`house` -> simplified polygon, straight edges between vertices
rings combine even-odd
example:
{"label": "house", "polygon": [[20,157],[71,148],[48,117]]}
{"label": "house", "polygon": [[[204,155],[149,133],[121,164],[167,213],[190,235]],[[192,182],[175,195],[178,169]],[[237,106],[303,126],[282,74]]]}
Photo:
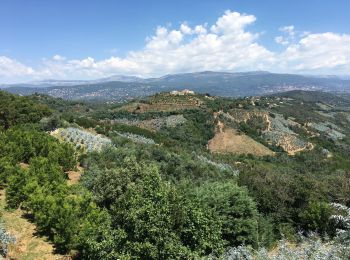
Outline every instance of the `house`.
{"label": "house", "polygon": [[170,92],[171,95],[194,95],[195,93],[196,92],[186,89],[179,91],[175,90]]}

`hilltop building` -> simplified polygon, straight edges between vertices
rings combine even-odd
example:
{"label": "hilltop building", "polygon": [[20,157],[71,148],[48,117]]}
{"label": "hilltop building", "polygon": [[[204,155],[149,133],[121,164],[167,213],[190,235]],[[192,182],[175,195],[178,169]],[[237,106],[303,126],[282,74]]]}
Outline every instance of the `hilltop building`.
{"label": "hilltop building", "polygon": [[194,95],[195,93],[196,92],[186,89],[179,91],[175,90],[170,92],[171,95]]}

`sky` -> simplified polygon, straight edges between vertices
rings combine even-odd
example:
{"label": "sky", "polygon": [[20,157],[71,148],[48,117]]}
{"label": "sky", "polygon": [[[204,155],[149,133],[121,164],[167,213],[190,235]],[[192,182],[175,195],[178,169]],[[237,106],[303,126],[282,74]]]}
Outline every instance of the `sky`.
{"label": "sky", "polygon": [[49,79],[92,79],[116,75],[134,75],[144,77],[161,76],[167,74],[209,70],[234,72],[241,71],[264,70],[280,73],[350,75],[350,0],[263,0],[178,0],[174,1],[138,0],[119,1],[105,0],[0,0],[0,83],[10,83]]}

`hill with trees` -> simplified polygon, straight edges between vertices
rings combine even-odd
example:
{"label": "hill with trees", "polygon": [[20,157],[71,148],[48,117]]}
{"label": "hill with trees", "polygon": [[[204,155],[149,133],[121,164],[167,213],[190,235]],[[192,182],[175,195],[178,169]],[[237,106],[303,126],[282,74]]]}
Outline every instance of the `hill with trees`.
{"label": "hill with trees", "polygon": [[[39,94],[23,97],[0,91],[0,173],[1,187],[6,196],[6,207],[3,211],[19,210],[35,225],[38,235],[47,237],[54,245],[56,253],[78,259],[301,259],[348,259],[350,255],[349,223],[350,191],[350,106],[347,98],[326,93],[301,91],[268,96],[237,98],[218,97],[207,94],[174,95],[165,92],[120,103],[92,103],[62,100]],[[7,217],[0,238],[3,256],[16,257],[16,243],[6,225]],[[209,149],[212,141],[225,136],[231,139],[229,132],[240,141],[232,149],[217,141],[218,150]],[[72,171],[78,173],[74,182],[69,179]],[[255,153],[257,146],[268,153]]]}

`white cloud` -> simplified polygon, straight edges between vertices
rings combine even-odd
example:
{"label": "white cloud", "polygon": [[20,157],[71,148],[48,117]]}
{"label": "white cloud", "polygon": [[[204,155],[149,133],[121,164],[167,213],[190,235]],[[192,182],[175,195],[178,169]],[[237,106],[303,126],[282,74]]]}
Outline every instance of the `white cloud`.
{"label": "white cloud", "polygon": [[174,73],[188,71],[211,70],[248,70],[268,68],[269,64],[273,62],[274,54],[256,42],[258,35],[250,32],[246,30],[246,26],[253,24],[256,19],[253,15],[242,14],[235,12],[226,11],[208,31],[207,24],[203,24],[195,25],[192,29],[187,23],[183,23],[177,28],[171,29],[161,26],[157,27],[154,35],[147,38],[146,45],[142,50],[129,52],[125,58],[113,56],[105,60],[97,61],[91,57],[80,60],[71,60],[65,59],[60,55],[56,55],[51,59],[45,60],[40,68],[36,69],[36,73],[46,77],[73,78],[90,78],[115,74],[129,74],[147,76],[157,76],[169,73]]}
{"label": "white cloud", "polygon": [[66,59],[66,58],[57,54],[55,55],[54,55],[52,59],[56,61],[62,61]]}
{"label": "white cloud", "polygon": [[275,42],[284,46],[285,46],[294,42],[295,38],[297,32],[295,30],[294,25],[290,25],[288,26],[280,27],[279,30],[281,32],[285,35],[281,36],[279,36],[275,37]]}
{"label": "white cloud", "polygon": [[290,26],[285,26],[280,28],[279,30],[282,32],[283,32],[287,33],[290,37],[294,37],[296,32],[295,31],[294,25],[288,25]]}
{"label": "white cloud", "polygon": [[275,38],[275,42],[282,45],[288,45],[289,43],[288,39],[287,41],[283,36],[278,36],[276,37]]}
{"label": "white cloud", "polygon": [[256,21],[256,17],[252,15],[241,14],[237,12],[226,11],[224,15],[219,18],[216,23],[216,24],[211,27],[211,31],[215,33],[242,33],[245,27],[250,24],[254,23]]}
{"label": "white cloud", "polygon": [[282,51],[272,52],[258,42],[261,33],[254,33],[246,28],[256,22],[256,16],[227,11],[212,25],[204,24],[190,25],[184,22],[177,28],[158,26],[154,34],[146,39],[146,43],[143,49],[136,51],[130,51],[124,58],[116,56],[97,61],[92,57],[81,59],[68,59],[58,54],[54,55],[51,59],[46,59],[35,69],[24,65],[7,57],[0,57],[0,78],[14,77],[18,75],[36,78],[94,78],[117,74],[148,76],[158,76],[171,73],[200,71],[204,70],[225,71],[266,70],[285,72],[305,72],[350,73],[350,35],[343,34],[327,33],[314,34],[309,32],[298,32],[292,24],[278,29],[283,35],[277,36],[274,40],[283,47]]}
{"label": "white cloud", "polygon": [[181,23],[180,30],[183,34],[192,34],[192,30],[186,23],[183,23],[182,25]]}
{"label": "white cloud", "polygon": [[34,74],[34,70],[30,67],[26,66],[21,63],[17,61],[4,56],[0,56],[0,77],[11,77],[20,76],[24,75],[25,76]]}
{"label": "white cloud", "polygon": [[300,39],[297,43],[289,45],[285,51],[280,55],[280,59],[284,61],[284,65],[285,69],[297,71],[315,71],[326,72],[331,71],[341,73],[350,73],[350,35],[344,34],[339,34],[328,32],[329,33],[308,34]]}
{"label": "white cloud", "polygon": [[195,26],[195,30],[194,28],[195,33],[200,34],[206,34],[207,32],[206,25],[199,25]]}

